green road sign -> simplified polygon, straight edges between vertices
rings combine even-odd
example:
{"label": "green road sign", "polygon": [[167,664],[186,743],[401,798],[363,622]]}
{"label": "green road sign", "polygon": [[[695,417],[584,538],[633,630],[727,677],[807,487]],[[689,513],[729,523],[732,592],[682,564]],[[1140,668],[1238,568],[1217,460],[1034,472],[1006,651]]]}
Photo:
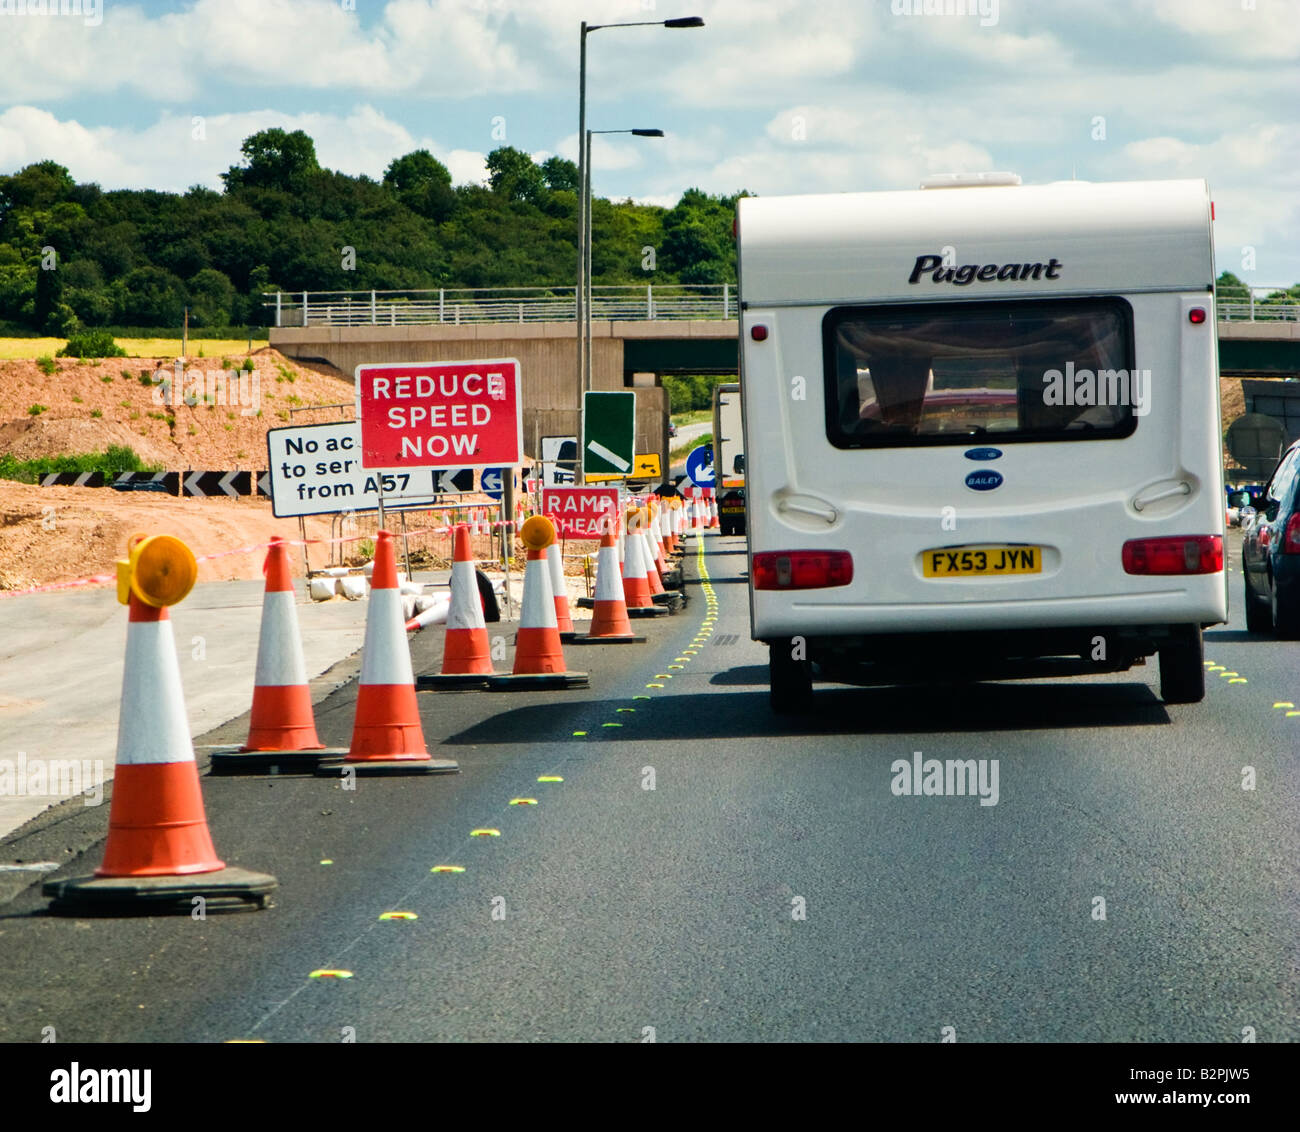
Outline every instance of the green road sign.
{"label": "green road sign", "polygon": [[584,474],[625,476],[632,472],[635,460],[635,392],[584,392],[581,464]]}

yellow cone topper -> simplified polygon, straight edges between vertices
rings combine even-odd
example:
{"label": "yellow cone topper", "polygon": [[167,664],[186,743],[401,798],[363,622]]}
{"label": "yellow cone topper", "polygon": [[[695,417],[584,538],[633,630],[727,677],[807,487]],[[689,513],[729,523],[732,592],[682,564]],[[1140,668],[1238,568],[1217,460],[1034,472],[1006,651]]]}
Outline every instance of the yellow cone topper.
{"label": "yellow cone topper", "polygon": [[540,550],[550,546],[556,541],[556,528],[549,518],[541,515],[534,515],[523,522],[518,535],[528,549]]}
{"label": "yellow cone topper", "polygon": [[197,562],[191,550],[177,538],[167,535],[150,536],[135,533],[127,542],[128,559],[117,560],[117,598],[120,603],[127,604],[132,593],[142,602],[153,607],[170,606],[183,600],[193,587],[197,576]]}

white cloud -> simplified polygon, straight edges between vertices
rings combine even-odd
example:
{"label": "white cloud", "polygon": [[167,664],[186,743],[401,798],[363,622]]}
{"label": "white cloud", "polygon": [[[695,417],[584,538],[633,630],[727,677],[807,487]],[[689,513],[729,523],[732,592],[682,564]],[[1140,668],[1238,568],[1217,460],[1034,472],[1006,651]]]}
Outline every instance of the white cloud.
{"label": "white cloud", "polygon": [[540,81],[539,69],[518,45],[506,41],[502,30],[513,26],[508,11],[487,0],[478,8],[461,0],[389,0],[372,32],[364,30],[358,16],[334,0],[195,0],[189,8],[157,16],[141,8],[110,3],[98,28],[63,19],[7,18],[0,46],[0,101],[56,101],[80,93],[125,90],[163,102],[189,101],[223,87],[323,89],[375,95],[405,93],[458,99],[482,93],[536,89]]}
{"label": "white cloud", "polygon": [[68,167],[77,181],[98,182],[108,188],[130,187],[182,192],[195,183],[220,190],[219,174],[240,161],[239,148],[245,138],[263,129],[303,130],[313,138],[321,165],[353,175],[365,174],[379,180],[391,159],[419,148],[427,148],[450,169],[454,183],[482,183],[486,177],[485,154],[467,149],[447,149],[427,137],[418,137],[370,106],[361,106],[345,116],[319,113],[289,114],[268,110],[206,117],[202,123],[203,139],[195,140],[192,118],[165,111],[152,125],[140,130],[109,127],[86,128],[75,120],[61,120],[46,110],[18,105],[0,113],[0,169],[12,170],[39,160],[52,159]]}

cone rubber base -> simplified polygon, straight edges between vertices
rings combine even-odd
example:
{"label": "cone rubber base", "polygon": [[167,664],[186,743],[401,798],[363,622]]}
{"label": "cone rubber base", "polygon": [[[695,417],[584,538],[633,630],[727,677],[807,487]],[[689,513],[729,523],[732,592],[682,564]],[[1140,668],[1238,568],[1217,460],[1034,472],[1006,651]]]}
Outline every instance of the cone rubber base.
{"label": "cone rubber base", "polygon": [[668,605],[662,604],[657,605],[632,607],[626,608],[629,618],[638,618],[653,617],[661,615],[667,615],[672,611]]}
{"label": "cone rubber base", "polygon": [[425,760],[367,760],[348,763],[344,761],[321,764],[314,772],[317,777],[343,777],[351,771],[360,777],[418,776],[459,773],[459,764],[453,759],[435,757]]}
{"label": "cone rubber base", "polygon": [[580,645],[623,644],[644,643],[648,640],[645,636],[631,635],[596,636],[583,635],[577,637],[570,643]]}
{"label": "cone rubber base", "polygon": [[415,677],[415,686],[417,690],[435,690],[482,689],[487,686],[487,681],[492,678],[490,674],[426,674]]}
{"label": "cone rubber base", "polygon": [[[562,643],[571,643],[579,637],[578,631],[563,631],[559,632],[559,638]],[[518,640],[517,636],[512,639],[511,643],[517,646]]]}
{"label": "cone rubber base", "polygon": [[193,913],[193,897],[204,897],[208,912],[249,905],[260,909],[270,907],[270,894],[279,886],[276,877],[233,867],[227,867],[214,872],[182,876],[101,878],[91,876],[44,882],[41,893],[51,899],[50,911],[54,913],[105,914]]}
{"label": "cone rubber base", "polygon": [[505,691],[528,690],[544,688],[576,688],[589,686],[589,675],[584,672],[563,672],[557,673],[523,674],[504,674],[492,677],[488,687],[489,691]]}
{"label": "cone rubber base", "polygon": [[576,599],[576,605],[581,608],[588,609],[592,609],[594,606],[594,598],[585,596],[581,596]]}
{"label": "cone rubber base", "polygon": [[231,776],[245,774],[310,774],[321,762],[334,761],[345,757],[348,752],[347,748],[321,748],[302,750],[246,751],[238,747],[213,750],[208,776]]}

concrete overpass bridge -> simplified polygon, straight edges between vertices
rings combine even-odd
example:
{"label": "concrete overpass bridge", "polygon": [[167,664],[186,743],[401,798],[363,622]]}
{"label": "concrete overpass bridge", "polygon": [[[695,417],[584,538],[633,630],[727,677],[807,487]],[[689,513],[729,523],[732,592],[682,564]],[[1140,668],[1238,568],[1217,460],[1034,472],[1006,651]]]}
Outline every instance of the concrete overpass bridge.
{"label": "concrete overpass bridge", "polygon": [[[274,316],[270,344],[292,358],[324,360],[349,375],[361,363],[515,357],[520,360],[525,392],[525,445],[531,454],[539,453],[541,436],[576,434],[578,420],[575,303],[574,288],[518,288],[378,292],[275,292],[266,297]],[[734,285],[700,286],[592,287],[592,389],[635,389],[638,393],[637,451],[659,452],[667,467],[667,399],[660,379],[664,374],[737,373],[737,300]],[[1252,297],[1218,302],[1219,363],[1223,373],[1244,376],[1300,376],[1300,304],[1268,305]]]}

